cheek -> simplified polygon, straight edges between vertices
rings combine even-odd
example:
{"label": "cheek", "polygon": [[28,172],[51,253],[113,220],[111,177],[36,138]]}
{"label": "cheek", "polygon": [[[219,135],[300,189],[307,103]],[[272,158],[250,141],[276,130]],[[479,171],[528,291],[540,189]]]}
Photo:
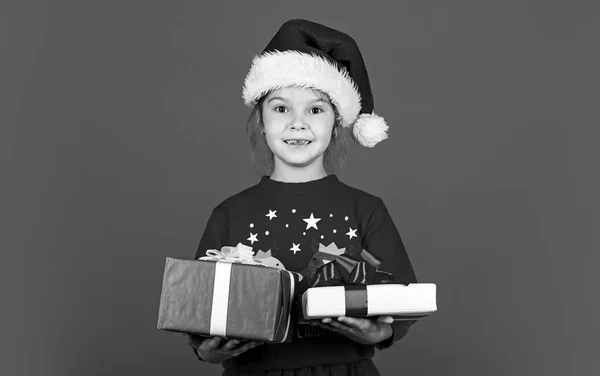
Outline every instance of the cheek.
{"label": "cheek", "polygon": [[333,124],[332,126],[333,121],[329,122],[329,121],[324,124],[316,129],[314,131],[316,137],[323,142],[329,142],[332,136],[333,128]]}
{"label": "cheek", "polygon": [[317,138],[321,144],[325,147],[329,144],[331,140],[331,136],[329,132],[320,132]]}
{"label": "cheek", "polygon": [[267,140],[265,140],[268,147],[271,151],[278,150],[281,146],[278,141],[279,141],[279,137],[278,137],[272,133],[267,132],[265,136],[262,136]]}
{"label": "cheek", "polygon": [[276,117],[270,114],[264,114],[263,116],[262,123],[268,138],[271,135],[280,133],[283,130],[284,126],[282,121]]}

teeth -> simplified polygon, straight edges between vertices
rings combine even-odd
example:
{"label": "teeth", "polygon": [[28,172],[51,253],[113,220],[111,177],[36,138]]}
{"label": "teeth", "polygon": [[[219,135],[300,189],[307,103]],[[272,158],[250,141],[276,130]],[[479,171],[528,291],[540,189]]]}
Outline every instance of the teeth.
{"label": "teeth", "polygon": [[290,145],[300,145],[304,146],[308,145],[311,141],[305,140],[285,140],[286,143]]}

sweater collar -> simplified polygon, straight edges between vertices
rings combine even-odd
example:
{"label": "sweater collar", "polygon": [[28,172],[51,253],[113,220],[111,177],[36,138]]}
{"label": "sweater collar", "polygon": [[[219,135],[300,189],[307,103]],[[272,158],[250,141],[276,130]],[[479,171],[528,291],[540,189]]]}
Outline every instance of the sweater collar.
{"label": "sweater collar", "polygon": [[310,181],[296,183],[284,182],[273,180],[268,176],[262,176],[259,185],[265,188],[272,190],[291,192],[296,192],[313,190],[320,189],[327,189],[335,186],[339,181],[338,177],[333,173],[322,178]]}

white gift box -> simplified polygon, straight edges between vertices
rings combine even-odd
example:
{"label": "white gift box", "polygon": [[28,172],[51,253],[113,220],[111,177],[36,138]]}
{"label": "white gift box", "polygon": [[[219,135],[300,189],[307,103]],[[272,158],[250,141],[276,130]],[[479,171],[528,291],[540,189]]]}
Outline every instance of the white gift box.
{"label": "white gift box", "polygon": [[[380,284],[364,286],[365,293],[362,299],[366,305],[366,313],[363,317],[386,315],[394,316],[396,320],[416,319],[424,317],[437,311],[436,283],[414,283],[409,285],[397,284]],[[304,319],[315,319],[347,315],[348,296],[346,286],[328,286],[309,288],[303,293],[301,302]],[[356,301],[351,304],[356,305]]]}

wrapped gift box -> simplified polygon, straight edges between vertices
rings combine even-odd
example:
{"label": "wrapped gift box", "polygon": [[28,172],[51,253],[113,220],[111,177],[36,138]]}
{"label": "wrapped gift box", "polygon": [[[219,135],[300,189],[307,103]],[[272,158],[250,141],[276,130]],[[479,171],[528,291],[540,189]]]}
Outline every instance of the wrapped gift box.
{"label": "wrapped gift box", "polygon": [[364,317],[386,315],[392,316],[398,320],[409,320],[422,318],[437,310],[436,297],[436,285],[432,283],[416,283],[407,285],[387,283],[383,284],[356,286],[338,286],[316,287],[307,289],[302,296],[302,308],[303,318],[307,320],[327,317],[346,316]]}
{"label": "wrapped gift box", "polygon": [[412,320],[424,317],[436,311],[437,307],[436,287],[435,283],[420,283],[404,284],[394,283],[392,274],[379,270],[374,266],[367,262],[354,259],[346,255],[339,255],[326,264],[318,268],[307,289],[301,296],[301,318],[297,322],[304,322],[308,320],[340,316],[365,317],[385,315],[393,316],[397,320]]}
{"label": "wrapped gift box", "polygon": [[225,338],[271,342],[284,342],[291,337],[292,332],[290,315],[294,294],[294,276],[288,271],[253,263],[250,264],[229,259],[189,260],[173,258],[167,258],[164,272],[157,327],[162,330],[187,333],[203,336],[219,336]]}

